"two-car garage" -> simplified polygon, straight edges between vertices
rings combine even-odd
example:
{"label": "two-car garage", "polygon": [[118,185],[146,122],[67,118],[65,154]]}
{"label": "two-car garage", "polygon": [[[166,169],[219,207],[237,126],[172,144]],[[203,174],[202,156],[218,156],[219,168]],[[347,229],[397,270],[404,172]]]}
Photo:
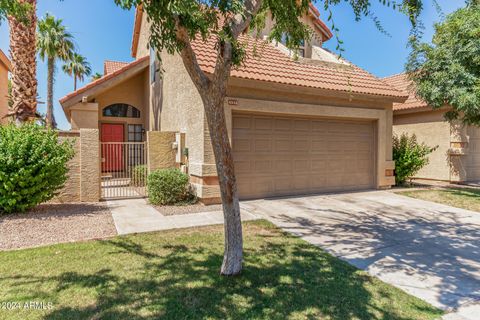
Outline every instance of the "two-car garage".
{"label": "two-car garage", "polygon": [[373,121],[353,121],[308,117],[245,113],[232,113],[232,143],[239,194],[241,199],[315,193],[324,192],[369,189],[375,187],[375,126]]}

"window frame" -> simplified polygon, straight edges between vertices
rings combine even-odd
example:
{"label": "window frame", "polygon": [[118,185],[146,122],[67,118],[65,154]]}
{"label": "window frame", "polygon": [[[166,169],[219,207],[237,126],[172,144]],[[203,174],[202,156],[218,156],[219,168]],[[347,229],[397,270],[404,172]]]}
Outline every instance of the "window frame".
{"label": "window frame", "polygon": [[[141,118],[141,111],[137,108],[129,104],[123,103],[115,103],[107,106],[102,109],[102,115],[103,117],[124,118]],[[117,106],[126,107],[126,109],[124,110],[117,110],[118,114],[114,114],[111,110],[109,115],[107,112],[107,110],[114,107],[119,107]]]}
{"label": "window frame", "polygon": [[[141,124],[127,124],[127,138],[128,142],[143,142],[143,125]],[[134,138],[131,138],[131,134],[132,136]]]}

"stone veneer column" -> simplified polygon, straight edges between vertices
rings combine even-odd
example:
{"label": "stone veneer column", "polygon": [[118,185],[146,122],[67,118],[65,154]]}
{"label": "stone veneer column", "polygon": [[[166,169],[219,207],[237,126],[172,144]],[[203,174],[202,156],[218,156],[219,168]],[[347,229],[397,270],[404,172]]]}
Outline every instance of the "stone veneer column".
{"label": "stone veneer column", "polygon": [[81,169],[80,194],[80,200],[83,202],[96,202],[100,200],[100,160],[101,156],[100,152],[99,129],[80,129],[80,165]]}

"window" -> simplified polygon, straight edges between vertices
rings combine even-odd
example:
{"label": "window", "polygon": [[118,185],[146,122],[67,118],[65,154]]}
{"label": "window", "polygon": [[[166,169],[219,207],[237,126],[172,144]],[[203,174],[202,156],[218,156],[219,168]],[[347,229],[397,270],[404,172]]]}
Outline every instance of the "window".
{"label": "window", "polygon": [[126,104],[113,104],[103,109],[103,116],[110,117],[119,117],[136,118],[140,118],[140,111],[136,108],[130,105]]}
{"label": "window", "polygon": [[154,84],[159,78],[158,73],[159,75],[160,69],[160,64],[157,57],[157,51],[152,48],[150,48],[150,84]]}
{"label": "window", "polygon": [[128,125],[128,141],[131,142],[142,142],[143,140],[143,129],[141,124],[136,124],[132,125]]}
{"label": "window", "polygon": [[[305,57],[305,42],[306,41],[302,40],[299,45],[299,49],[297,51],[298,56],[303,57]],[[287,46],[287,42],[289,42],[289,36],[287,33],[283,33],[282,36],[281,41],[280,41],[283,45]]]}

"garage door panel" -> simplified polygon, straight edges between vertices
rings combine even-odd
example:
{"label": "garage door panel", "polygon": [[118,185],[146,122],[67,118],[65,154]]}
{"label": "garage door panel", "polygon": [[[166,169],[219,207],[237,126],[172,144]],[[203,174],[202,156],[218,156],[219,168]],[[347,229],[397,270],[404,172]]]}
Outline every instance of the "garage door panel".
{"label": "garage door panel", "polygon": [[251,161],[247,160],[235,160],[235,171],[237,175],[242,174],[248,174],[252,171],[251,166]]}
{"label": "garage door panel", "polygon": [[235,121],[233,124],[233,129],[249,129],[251,128],[251,124],[252,118],[248,116],[242,116],[238,115],[237,117],[236,115]]}
{"label": "garage door panel", "polygon": [[255,130],[266,131],[271,131],[273,127],[272,123],[273,121],[273,120],[269,118],[259,117],[254,119],[255,129]]}
{"label": "garage door panel", "polygon": [[468,126],[467,130],[469,137],[468,151],[467,160],[467,180],[472,181],[480,181],[480,128],[471,126]]}
{"label": "garage door panel", "polygon": [[274,180],[274,189],[278,192],[282,194],[288,194],[288,192],[292,190],[292,180],[289,178],[291,177],[275,177]]}
{"label": "garage door panel", "polygon": [[246,153],[250,152],[252,149],[251,145],[252,141],[247,138],[248,139],[242,138],[238,138],[235,140],[235,144],[233,146],[233,151],[237,153],[245,152]]}
{"label": "garage door panel", "polygon": [[248,114],[234,114],[232,140],[240,198],[265,197],[333,191],[372,188],[374,184],[374,153],[373,122],[358,122],[279,116],[271,116]]}
{"label": "garage door panel", "polygon": [[311,121],[306,119],[302,120],[294,120],[294,131],[299,132],[310,132],[311,130]]}
{"label": "garage door panel", "polygon": [[266,137],[262,137],[262,138],[254,140],[254,152],[259,153],[266,152],[270,153],[273,151],[272,148],[272,141]]}
{"label": "garage door panel", "polygon": [[254,163],[254,174],[267,174],[272,173],[274,172],[273,167],[273,160],[269,159],[267,160],[255,160]]}
{"label": "garage door panel", "polygon": [[284,132],[290,132],[292,129],[292,120],[290,119],[278,119],[278,118],[274,120],[275,122],[275,131],[279,132],[279,133],[283,131]]}

